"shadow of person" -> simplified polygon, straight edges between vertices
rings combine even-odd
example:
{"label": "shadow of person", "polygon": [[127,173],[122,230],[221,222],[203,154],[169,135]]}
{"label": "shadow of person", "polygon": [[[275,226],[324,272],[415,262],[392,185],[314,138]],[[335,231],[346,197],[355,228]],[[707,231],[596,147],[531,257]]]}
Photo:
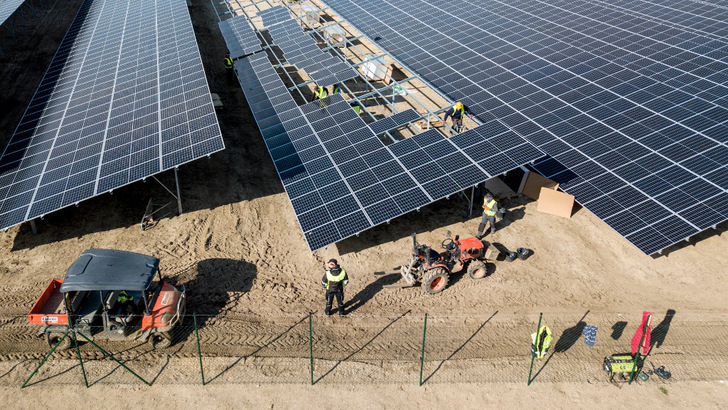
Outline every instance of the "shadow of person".
{"label": "shadow of person", "polygon": [[628,323],[625,321],[618,321],[611,327],[612,331],[611,335],[612,339],[617,340],[622,336],[623,332],[626,327]]}
{"label": "shadow of person", "polygon": [[380,277],[373,282],[369,284],[355,295],[348,301],[345,300],[345,308],[347,313],[352,313],[365,304],[387,285],[394,284],[403,277],[398,273],[396,274],[391,274]]}
{"label": "shadow of person", "polygon": [[676,312],[676,311],[672,309],[668,309],[663,320],[655,327],[653,328],[651,333],[650,348],[648,355],[654,347],[659,348],[664,342],[666,336],[669,330],[671,322]]}
{"label": "shadow of person", "polygon": [[586,323],[580,320],[576,325],[572,327],[565,330],[559,338],[554,347],[554,352],[565,352],[574,345],[577,340],[582,336],[582,332],[586,325]]}

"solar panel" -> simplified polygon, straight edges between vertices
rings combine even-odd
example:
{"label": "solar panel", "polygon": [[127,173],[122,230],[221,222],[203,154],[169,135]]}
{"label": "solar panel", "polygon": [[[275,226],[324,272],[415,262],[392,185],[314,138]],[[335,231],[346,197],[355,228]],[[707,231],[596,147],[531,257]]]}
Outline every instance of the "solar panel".
{"label": "solar panel", "polygon": [[215,152],[224,148],[189,14],[185,2],[176,0],[148,2],[106,0],[84,3],[60,46],[0,160],[0,228],[7,228]]}
{"label": "solar panel", "polygon": [[[457,137],[446,139],[437,131],[421,134],[385,147],[339,93],[298,107],[265,54],[257,53],[237,61],[235,68],[241,85],[311,251],[322,248],[480,182],[542,156],[541,152],[522,139],[512,148],[521,150],[519,161],[530,151],[530,158],[516,165],[506,154],[496,152],[477,158],[481,163],[492,161],[487,171],[459,146]],[[478,127],[458,136],[469,141],[484,141],[500,135],[487,133],[496,131],[496,125],[487,129]]]}
{"label": "solar panel", "polygon": [[463,101],[483,123],[497,119],[550,155],[535,166],[541,173],[556,180],[582,204],[645,253],[650,255],[728,218],[728,146],[728,24],[726,7],[707,3],[625,1],[602,2],[555,0],[534,2],[525,0],[465,2],[459,8],[444,0],[327,0],[326,4],[422,78],[455,101]]}
{"label": "solar panel", "polygon": [[26,1],[24,0],[4,0],[0,2],[0,26]]}
{"label": "solar panel", "polygon": [[228,48],[230,52],[231,58],[236,59],[249,54],[262,50],[260,40],[245,16],[240,16],[219,22],[219,27]]}
{"label": "solar panel", "polygon": [[[358,72],[344,62],[328,53],[322,51],[311,36],[304,33],[302,27],[295,21],[291,19],[287,9],[281,6],[276,6],[258,13],[262,18],[275,44],[281,49],[287,62],[306,72],[317,85],[325,87],[356,77]],[[278,16],[274,18],[270,16]]]}
{"label": "solar panel", "polygon": [[407,124],[420,118],[420,116],[414,109],[408,109],[406,110],[392,115],[392,116],[373,122],[369,126],[375,134],[380,134]]}

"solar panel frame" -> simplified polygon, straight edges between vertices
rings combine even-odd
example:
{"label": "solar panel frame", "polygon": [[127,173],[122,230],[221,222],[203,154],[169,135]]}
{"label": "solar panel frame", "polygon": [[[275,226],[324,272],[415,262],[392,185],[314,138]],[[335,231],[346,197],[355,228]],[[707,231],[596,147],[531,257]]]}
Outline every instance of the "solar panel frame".
{"label": "solar panel frame", "polygon": [[236,59],[249,54],[262,50],[260,40],[246,16],[238,16],[226,20],[220,21],[218,25],[230,53],[231,58]]}

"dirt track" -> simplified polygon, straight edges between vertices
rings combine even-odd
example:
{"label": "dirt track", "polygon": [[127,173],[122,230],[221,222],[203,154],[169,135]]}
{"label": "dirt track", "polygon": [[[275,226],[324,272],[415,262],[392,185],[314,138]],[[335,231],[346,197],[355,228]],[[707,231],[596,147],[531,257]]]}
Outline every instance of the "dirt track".
{"label": "dirt track", "polygon": [[[396,281],[397,275],[374,276],[374,272],[391,272],[408,257],[412,231],[421,242],[438,245],[448,230],[463,235],[474,235],[480,216],[466,220],[467,203],[456,195],[311,255],[240,89],[226,85],[221,61],[225,49],[210,2],[197,0],[191,12],[211,90],[220,94],[225,107],[218,115],[227,149],[209,159],[198,160],[179,169],[185,214],[163,220],[152,230],[140,231],[139,220],[150,197],[165,202],[172,199],[153,181],[138,183],[51,214],[39,223],[40,234],[33,235],[28,226],[15,227],[0,236],[0,384],[15,384],[48,349],[23,318],[49,279],[62,276],[81,251],[93,247],[110,247],[159,256],[164,276],[189,289],[189,311],[209,316],[201,334],[206,356],[220,359],[250,355],[294,360],[296,371],[287,377],[283,361],[263,381],[299,382],[300,359],[308,356],[306,315],[312,311],[321,330],[317,335],[322,345],[345,342],[338,357],[328,357],[323,346],[316,353],[321,360],[340,360],[355,351],[348,362],[365,363],[393,358],[417,359],[422,317],[426,312],[435,317],[429,344],[431,367],[444,360],[470,367],[463,359],[482,359],[482,366],[505,369],[502,381],[519,380],[528,335],[542,310],[557,335],[575,325],[587,310],[586,323],[600,325],[601,350],[594,352],[575,347],[565,368],[554,359],[552,372],[539,376],[545,381],[571,381],[576,368],[581,381],[597,381],[599,361],[605,350],[625,350],[644,309],[653,311],[658,322],[669,308],[677,313],[663,345],[652,352],[688,380],[714,380],[727,372],[728,357],[711,353],[726,350],[725,299],[728,289],[728,237],[725,223],[656,259],[644,255],[590,213],[580,209],[569,221],[537,212],[535,203],[520,197],[504,204],[510,211],[491,240],[512,248],[527,246],[536,252],[528,261],[499,262],[493,275],[479,281],[457,276],[442,294],[427,297],[420,289],[382,289],[383,285]],[[2,89],[16,89],[12,96],[4,95],[0,144],[5,146],[75,11],[78,1],[62,6],[56,2],[40,17],[49,33],[38,40],[29,28],[11,50],[19,56],[12,65],[3,56]],[[319,283],[324,261],[336,256],[352,278],[346,292],[352,318],[322,318],[323,296]],[[156,363],[170,356],[187,360],[196,354],[189,327],[177,346],[153,354],[140,345],[120,358],[147,360],[153,375]],[[610,326],[621,319],[629,324],[620,340],[609,339]],[[407,363],[404,369],[373,373],[398,381],[412,370]],[[479,332],[477,328],[497,310],[499,314]],[[87,359],[101,357],[86,346],[83,353]],[[461,381],[470,381],[471,371],[460,369]],[[161,175],[160,181],[173,184],[172,175]],[[388,327],[400,314],[405,317]],[[69,352],[57,356],[72,359]]]}

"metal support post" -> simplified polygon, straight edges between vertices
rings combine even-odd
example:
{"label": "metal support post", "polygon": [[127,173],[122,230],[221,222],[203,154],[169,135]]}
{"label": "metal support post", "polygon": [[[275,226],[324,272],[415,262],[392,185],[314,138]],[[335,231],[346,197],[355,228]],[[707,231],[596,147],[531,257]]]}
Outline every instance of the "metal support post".
{"label": "metal support post", "polygon": [[180,189],[178,175],[178,167],[174,167],[174,172],[176,187],[177,193],[176,197],[178,206],[178,210],[180,215],[183,213],[181,197],[180,193]]}
{"label": "metal support post", "polygon": [[309,335],[310,357],[310,381],[312,386],[314,384],[313,373],[313,367],[314,363],[313,360],[312,339],[312,315],[313,314],[309,313]]}
{"label": "metal support post", "polygon": [[647,327],[651,321],[651,315],[649,315],[644,323],[643,330],[639,344],[634,358],[633,367],[631,372],[629,381],[628,385],[631,385],[635,375],[637,366],[637,362],[640,355],[640,351],[646,334]]}
{"label": "metal support post", "polygon": [[423,336],[422,349],[421,358],[420,375],[419,386],[422,386],[423,382],[423,367],[424,363],[425,347],[426,333],[427,317],[427,313],[425,313],[423,331]]}
{"label": "metal support post", "polygon": [[31,379],[53,353],[56,349],[65,339],[71,331],[70,328],[59,341],[45,356],[39,364],[21,386],[21,389],[24,388]]}
{"label": "metal support post", "polygon": [[[535,357],[535,355],[533,351],[532,354],[532,359],[529,372],[528,379],[528,384],[526,384],[530,387],[532,370]],[[536,347],[534,348],[538,349],[538,340],[540,328],[541,321],[542,317],[542,313],[540,313],[539,320],[536,333]]]}
{"label": "metal support post", "polygon": [[117,359],[112,355],[92,341],[92,340],[87,337],[82,333],[77,333],[79,334],[91,344],[105,355],[113,360],[122,367],[128,371],[140,380],[149,386],[152,384],[148,382]]}
{"label": "metal support post", "polygon": [[38,234],[38,231],[37,226],[35,220],[36,219],[32,219],[31,221],[30,219],[30,223],[31,229],[33,234]]}
{"label": "metal support post", "polygon": [[196,313],[193,313],[193,321],[195,329],[195,332],[197,343],[198,356],[199,360],[201,374],[202,382],[203,387],[205,384],[204,372],[203,367],[201,356],[200,342],[199,339],[197,323],[196,318]]}
{"label": "metal support post", "polygon": [[471,189],[471,193],[470,198],[469,207],[467,215],[467,219],[469,219],[471,217],[473,208],[474,196],[474,191],[475,187],[474,185]]}
{"label": "metal support post", "polygon": [[74,329],[72,327],[73,335],[73,339],[75,347],[76,352],[79,360],[85,385],[87,389],[89,387],[82,358],[80,354],[76,333]]}

